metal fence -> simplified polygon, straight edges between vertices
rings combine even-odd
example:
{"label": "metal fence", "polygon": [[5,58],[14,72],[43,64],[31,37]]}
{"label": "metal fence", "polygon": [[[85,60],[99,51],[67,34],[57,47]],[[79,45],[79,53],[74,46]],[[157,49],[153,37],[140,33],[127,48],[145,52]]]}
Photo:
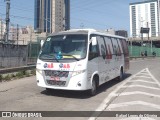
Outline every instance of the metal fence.
{"label": "metal fence", "polygon": [[141,54],[147,53],[147,56],[154,56],[153,54],[154,52],[156,56],[159,57],[160,57],[160,48],[154,48],[156,47],[150,48],[152,47],[138,46],[129,46],[129,49],[130,57],[140,57],[143,55]]}
{"label": "metal fence", "polygon": [[[155,52],[156,56],[159,57],[160,57],[160,48],[152,47],[152,48],[148,46],[149,47],[145,46],[131,46],[127,47],[129,48],[130,57],[141,57],[142,55],[142,53],[147,53],[147,56],[153,56],[153,52]],[[41,47],[40,48],[40,43],[38,42],[32,42],[32,43],[28,45],[28,49],[29,53],[28,56],[29,60],[31,60],[35,62],[37,58]]]}
{"label": "metal fence", "polygon": [[38,55],[41,48],[40,43],[41,42],[32,42],[28,44],[28,64],[35,64],[37,60]]}

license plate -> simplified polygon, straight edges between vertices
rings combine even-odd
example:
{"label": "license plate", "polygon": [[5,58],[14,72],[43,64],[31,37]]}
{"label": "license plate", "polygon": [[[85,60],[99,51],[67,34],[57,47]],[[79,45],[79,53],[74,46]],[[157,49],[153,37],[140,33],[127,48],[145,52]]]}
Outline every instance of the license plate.
{"label": "license plate", "polygon": [[50,77],[50,80],[56,81],[60,81],[60,77]]}

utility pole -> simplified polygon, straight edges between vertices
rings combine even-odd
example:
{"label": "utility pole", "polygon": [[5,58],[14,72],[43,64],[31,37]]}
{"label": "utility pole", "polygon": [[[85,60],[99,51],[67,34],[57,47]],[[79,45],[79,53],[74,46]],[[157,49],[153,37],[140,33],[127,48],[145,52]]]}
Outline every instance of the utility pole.
{"label": "utility pole", "polygon": [[6,30],[5,43],[8,43],[9,33],[9,24],[10,20],[9,16],[10,10],[10,0],[5,0],[6,2]]}
{"label": "utility pole", "polygon": [[2,34],[3,30],[2,32],[3,27],[2,24],[3,26],[2,18],[1,20],[1,41],[3,39]]}

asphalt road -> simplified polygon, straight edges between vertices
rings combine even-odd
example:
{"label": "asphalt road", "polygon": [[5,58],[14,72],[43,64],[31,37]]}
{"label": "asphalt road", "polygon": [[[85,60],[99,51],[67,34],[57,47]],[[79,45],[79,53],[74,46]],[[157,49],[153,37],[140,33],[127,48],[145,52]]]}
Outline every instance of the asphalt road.
{"label": "asphalt road", "polygon": [[[98,94],[92,98],[88,96],[87,92],[62,91],[57,91],[48,92],[43,88],[41,88],[36,85],[36,81],[35,76],[7,82],[0,83],[0,111],[93,111],[97,110],[102,111],[160,111],[160,59],[138,59],[130,61],[130,70],[126,74],[125,79],[121,82],[114,80],[110,81],[103,85],[98,89]],[[91,119],[104,119],[110,120],[116,118],[110,118],[104,117],[97,118],[96,115],[91,118],[87,117],[83,117],[77,118],[81,120]],[[51,120],[56,119],[73,119],[71,118],[61,118],[57,117],[55,118],[47,118]],[[12,118],[12,120],[16,120],[19,118]],[[31,118],[28,120],[37,119],[35,118]],[[118,117],[115,119],[124,119]],[[156,120],[160,118],[152,118]],[[7,118],[0,118],[2,120]],[[40,118],[45,120],[46,118]],[[103,114],[103,112],[100,113]]]}

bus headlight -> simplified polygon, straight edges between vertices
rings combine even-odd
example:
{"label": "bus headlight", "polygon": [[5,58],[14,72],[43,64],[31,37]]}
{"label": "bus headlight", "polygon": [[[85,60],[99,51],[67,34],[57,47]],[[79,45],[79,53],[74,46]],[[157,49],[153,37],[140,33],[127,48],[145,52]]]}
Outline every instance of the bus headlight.
{"label": "bus headlight", "polygon": [[83,73],[87,71],[85,70],[79,70],[81,71],[76,71],[72,72],[72,77]]}

